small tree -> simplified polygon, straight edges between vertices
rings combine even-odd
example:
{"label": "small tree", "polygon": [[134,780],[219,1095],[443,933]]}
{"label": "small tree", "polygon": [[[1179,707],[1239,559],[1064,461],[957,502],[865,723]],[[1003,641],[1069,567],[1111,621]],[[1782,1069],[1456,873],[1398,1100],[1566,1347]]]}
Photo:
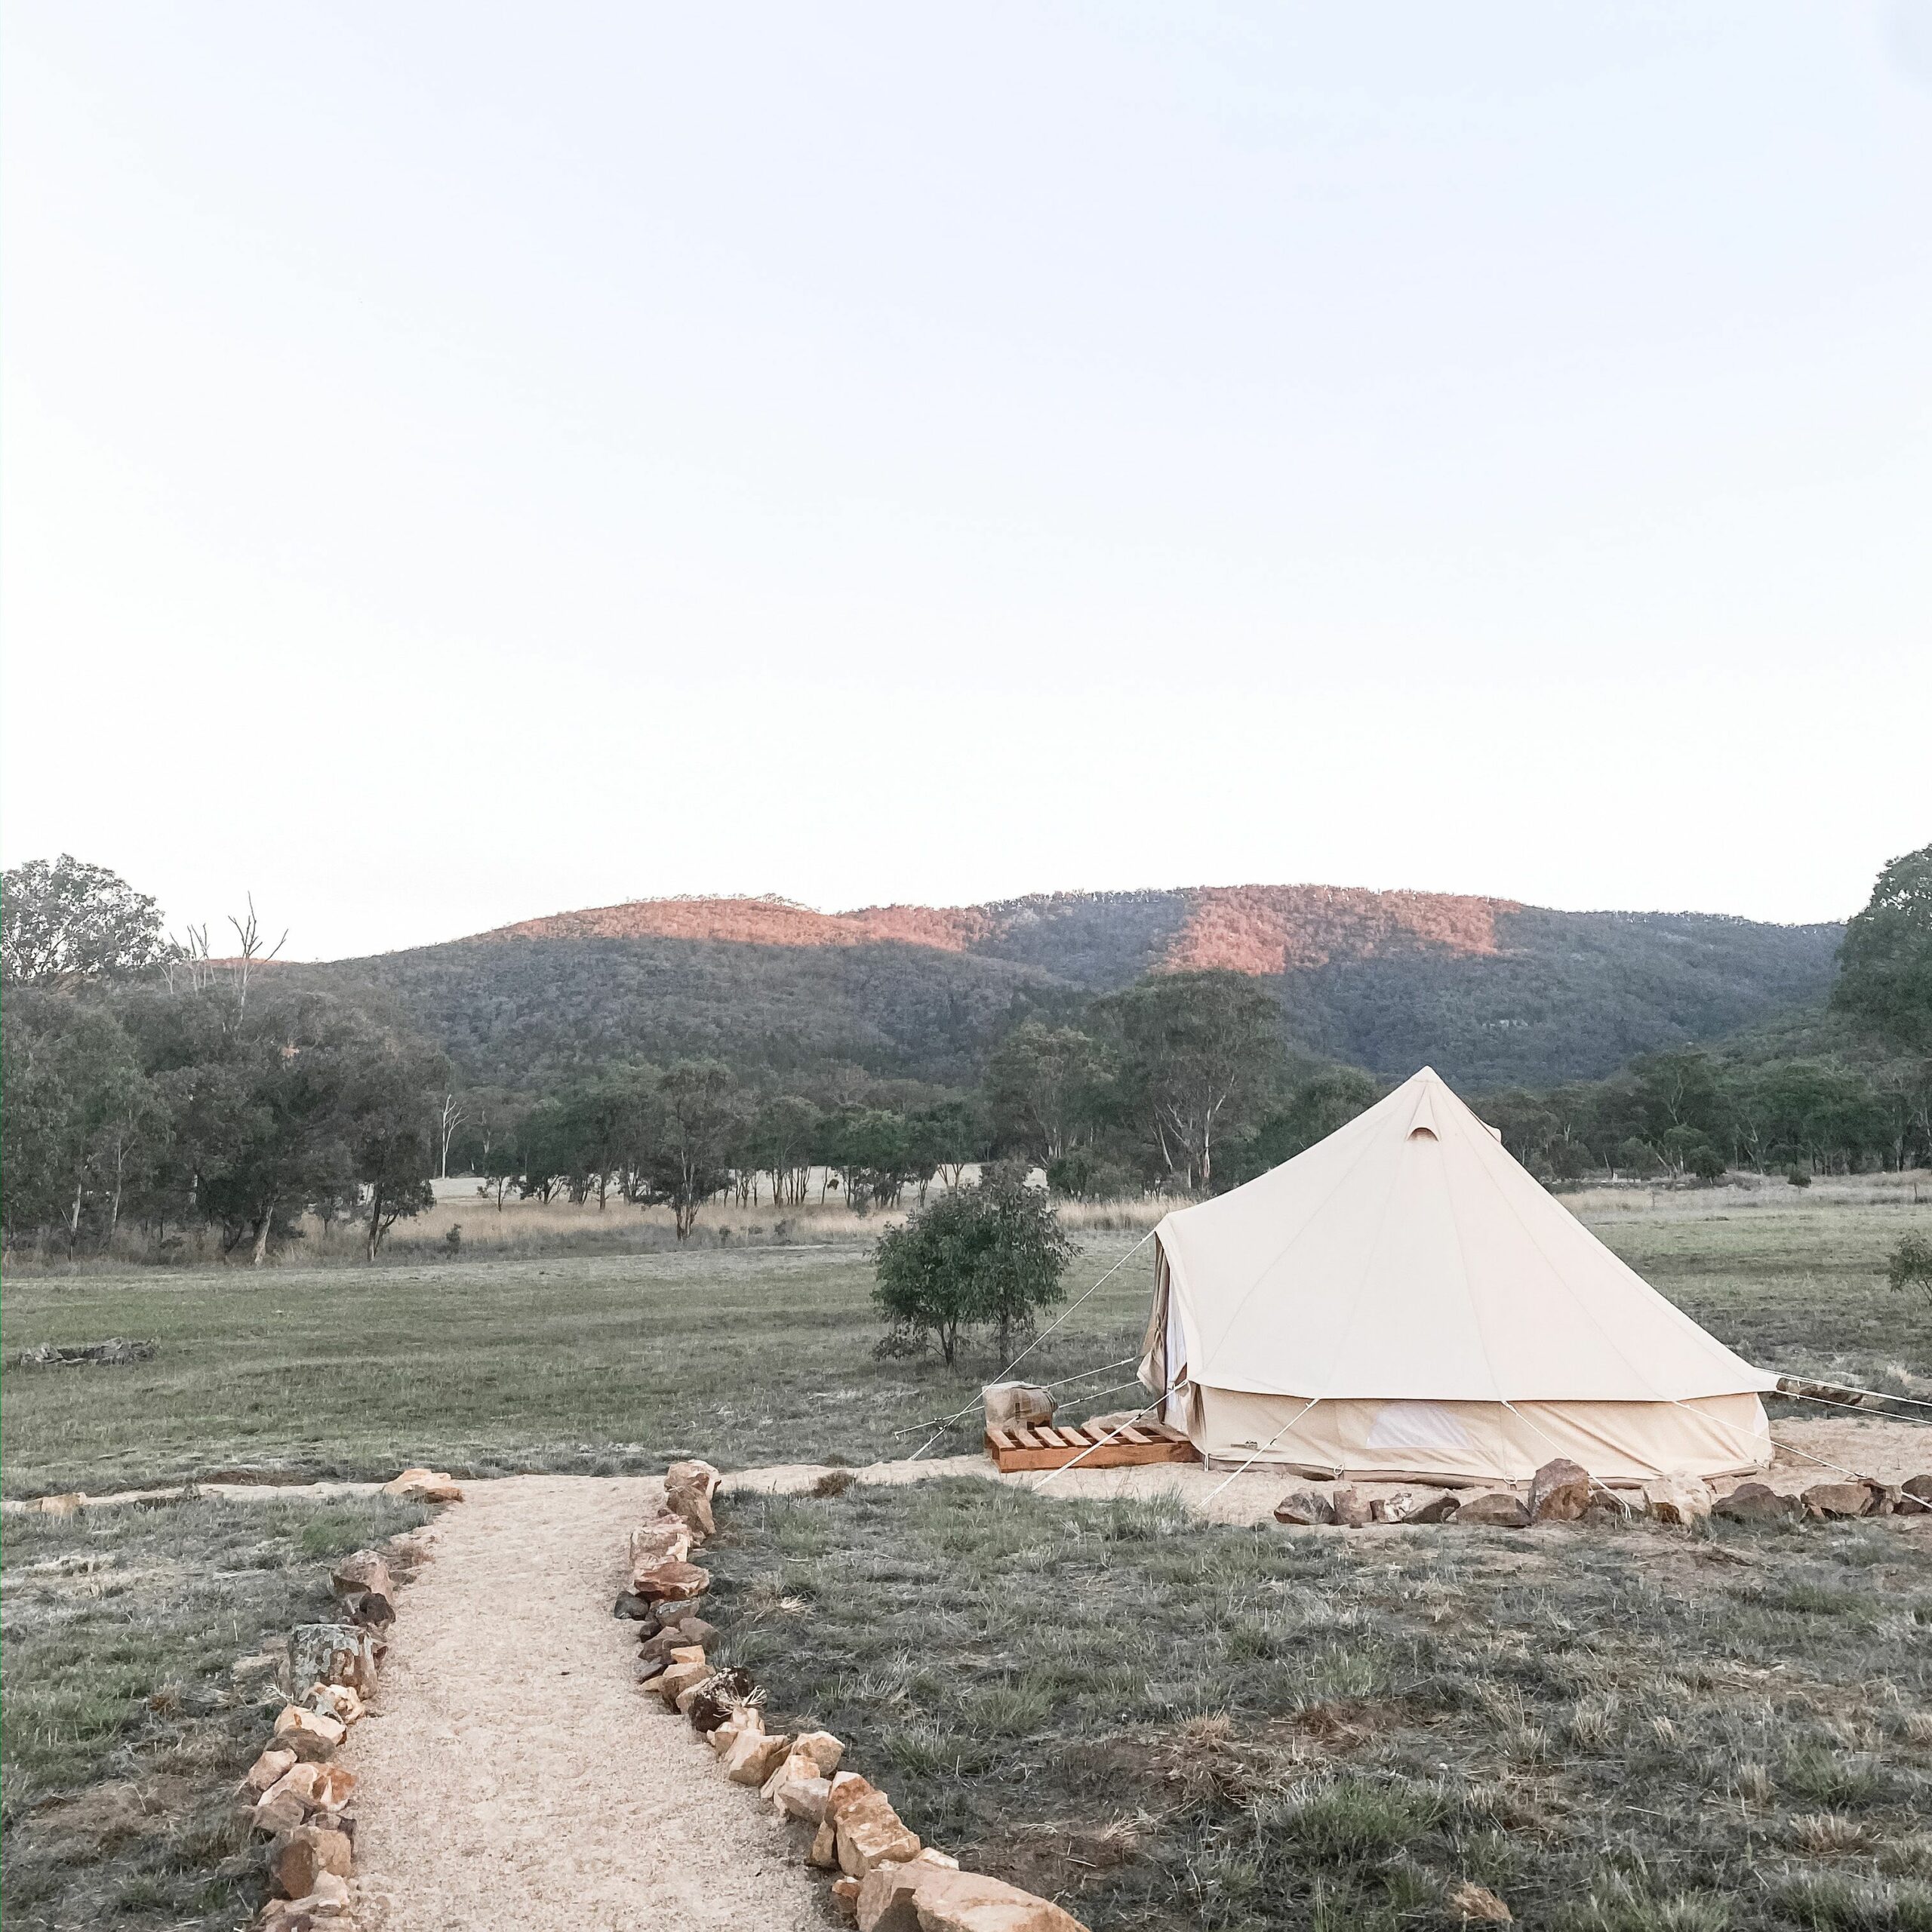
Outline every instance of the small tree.
{"label": "small tree", "polygon": [[874,1300],[893,1326],[879,1347],[881,1353],[910,1352],[936,1337],[946,1364],[954,1362],[960,1329],[974,1317],[977,1294],[976,1264],[983,1235],[983,1220],[976,1190],[955,1190],[881,1236],[876,1247]]}
{"label": "small tree", "polygon": [[681,1061],[669,1068],[658,1084],[653,1114],[651,1138],[641,1162],[648,1200],[671,1205],[677,1238],[681,1242],[689,1235],[703,1202],[728,1184],[733,1171],[732,1157],[745,1131],[747,1115],[731,1069],[717,1061]]}
{"label": "small tree", "polygon": [[446,1071],[436,1058],[406,1049],[390,1048],[374,1056],[359,1069],[353,1096],[350,1145],[355,1178],[367,1191],[367,1259],[375,1261],[383,1241],[398,1219],[414,1216],[434,1206],[433,1174],[436,1161],[436,1084]]}
{"label": "small tree", "polygon": [[882,1347],[889,1351],[937,1337],[945,1362],[953,1363],[961,1331],[974,1322],[997,1326],[1002,1361],[1008,1356],[1013,1331],[1030,1326],[1038,1310],[1060,1300],[1063,1271],[1075,1251],[1044,1195],[1027,1186],[1018,1168],[992,1169],[974,1189],[950,1191],[881,1238],[876,1250],[874,1300],[894,1324]]}
{"label": "small tree", "polygon": [[1932,1239],[1916,1233],[1906,1235],[1897,1244],[1887,1260],[1887,1278],[1892,1289],[1903,1291],[1915,1287],[1932,1302]]}
{"label": "small tree", "polygon": [[988,1241],[980,1260],[978,1318],[997,1325],[1001,1361],[1010,1360],[1012,1330],[1031,1328],[1037,1312],[1063,1299],[1062,1276],[1077,1251],[1063,1229],[1046,1195],[1026,1185],[1025,1170],[1017,1164],[997,1166],[984,1176],[977,1189],[988,1224]]}

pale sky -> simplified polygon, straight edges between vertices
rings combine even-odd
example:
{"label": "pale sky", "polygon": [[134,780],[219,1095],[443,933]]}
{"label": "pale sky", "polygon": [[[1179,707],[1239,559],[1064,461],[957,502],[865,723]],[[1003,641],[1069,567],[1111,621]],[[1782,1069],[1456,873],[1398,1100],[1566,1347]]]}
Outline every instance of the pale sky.
{"label": "pale sky", "polygon": [[1932,5],[1880,4],[986,5],[690,7],[16,0],[2,11],[0,857],[78,853],[155,894],[177,924],[256,903],[298,958],[417,944],[559,909],[677,891],[774,891],[826,908],[1080,888],[1297,881],[1485,891],[1561,906],[1683,907],[1804,921],[1854,910],[1880,863],[1932,832]]}

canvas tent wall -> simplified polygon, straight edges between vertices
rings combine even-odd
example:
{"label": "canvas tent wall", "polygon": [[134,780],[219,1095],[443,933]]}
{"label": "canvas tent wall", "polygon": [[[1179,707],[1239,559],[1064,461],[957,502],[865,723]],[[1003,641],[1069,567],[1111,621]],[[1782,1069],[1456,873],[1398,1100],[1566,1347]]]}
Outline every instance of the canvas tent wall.
{"label": "canvas tent wall", "polygon": [[1534,1180],[1432,1069],[1425,1069],[1355,1120],[1292,1161],[1228,1194],[1166,1216],[1156,1229],[1155,1293],[1140,1375],[1164,1414],[1212,1461],[1263,1461],[1314,1475],[1466,1482],[1524,1480],[1554,1456],[1572,1457],[1603,1482],[1637,1482],[1674,1470],[1715,1477],[1766,1467],[1772,1450],[1760,1395],[1776,1379],[1738,1358],[1651,1287]]}

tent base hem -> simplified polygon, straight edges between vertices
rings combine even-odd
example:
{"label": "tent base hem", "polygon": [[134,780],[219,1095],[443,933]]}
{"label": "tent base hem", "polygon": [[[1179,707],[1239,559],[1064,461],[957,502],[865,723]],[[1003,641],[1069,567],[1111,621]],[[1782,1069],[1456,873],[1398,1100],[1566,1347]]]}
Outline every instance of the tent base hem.
{"label": "tent base hem", "polygon": [[1555,1457],[1573,1459],[1603,1484],[1635,1486],[1674,1474],[1715,1479],[1758,1473],[1770,1466],[1774,1451],[1761,1400],[1753,1393],[1675,1402],[1529,1401],[1498,1402],[1336,1400],[1270,1397],[1196,1386],[1176,1403],[1185,1416],[1171,1416],[1209,1463],[1234,1469],[1248,1463],[1322,1479],[1418,1482],[1440,1487],[1521,1484]]}

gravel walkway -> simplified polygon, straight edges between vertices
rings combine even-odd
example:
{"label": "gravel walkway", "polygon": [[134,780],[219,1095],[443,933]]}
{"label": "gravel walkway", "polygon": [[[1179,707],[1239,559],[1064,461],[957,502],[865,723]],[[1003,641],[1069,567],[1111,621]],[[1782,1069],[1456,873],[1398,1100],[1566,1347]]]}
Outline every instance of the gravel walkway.
{"label": "gravel walkway", "polygon": [[353,1730],[343,1757],[358,1779],[357,1862],[363,1921],[374,1932],[705,1932],[727,1927],[789,1932],[827,1925],[798,1848],[757,1794],[722,1780],[709,1749],[633,1680],[635,1626],[613,1619],[610,1607],[623,1577],[626,1534],[662,1494],[656,1479],[531,1475],[464,1483],[466,1501],[445,1509],[422,1537],[432,1558],[401,1594],[374,1714]]}

